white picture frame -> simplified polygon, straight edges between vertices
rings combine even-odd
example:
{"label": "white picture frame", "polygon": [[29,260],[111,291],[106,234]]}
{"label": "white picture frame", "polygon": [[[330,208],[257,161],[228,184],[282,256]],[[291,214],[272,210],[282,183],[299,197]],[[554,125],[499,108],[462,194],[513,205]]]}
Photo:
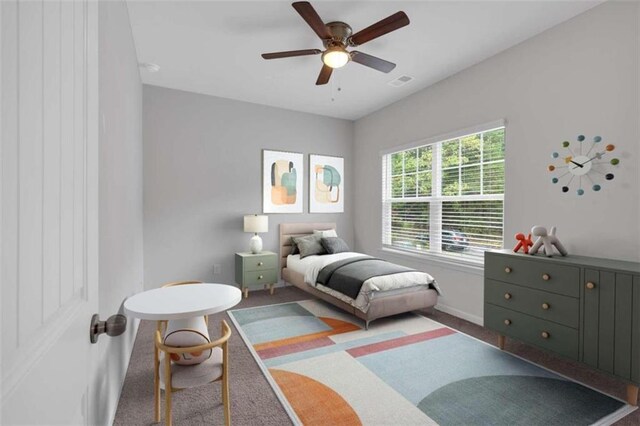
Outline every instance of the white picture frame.
{"label": "white picture frame", "polygon": [[345,196],[344,187],[345,182],[344,177],[344,158],[332,156],[309,154],[309,213],[343,213]]}
{"label": "white picture frame", "polygon": [[265,149],[262,156],[263,166],[262,190],[263,206],[263,213],[303,213],[303,197],[304,155],[300,153],[270,150]]}

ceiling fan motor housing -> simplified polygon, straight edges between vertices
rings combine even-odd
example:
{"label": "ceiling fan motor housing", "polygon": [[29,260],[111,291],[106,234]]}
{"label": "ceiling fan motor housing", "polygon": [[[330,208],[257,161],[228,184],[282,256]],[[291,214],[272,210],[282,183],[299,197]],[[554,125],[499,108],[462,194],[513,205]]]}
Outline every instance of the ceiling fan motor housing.
{"label": "ceiling fan motor housing", "polygon": [[348,40],[352,33],[352,28],[348,24],[338,21],[330,22],[326,24],[328,30],[332,37],[327,40],[323,40],[323,43],[326,49],[331,46],[340,45],[344,46],[348,45]]}

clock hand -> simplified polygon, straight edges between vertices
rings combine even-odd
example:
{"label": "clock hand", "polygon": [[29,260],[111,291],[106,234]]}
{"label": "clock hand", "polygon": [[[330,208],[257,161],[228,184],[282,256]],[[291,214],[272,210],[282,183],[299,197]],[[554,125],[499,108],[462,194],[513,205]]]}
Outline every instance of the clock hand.
{"label": "clock hand", "polygon": [[596,159],[601,159],[602,157],[606,152],[601,152],[603,153],[596,153],[594,156],[583,163],[581,164],[579,164],[573,161],[570,162],[573,163],[577,165],[578,166],[572,168],[575,169],[579,167],[584,167],[584,165]]}

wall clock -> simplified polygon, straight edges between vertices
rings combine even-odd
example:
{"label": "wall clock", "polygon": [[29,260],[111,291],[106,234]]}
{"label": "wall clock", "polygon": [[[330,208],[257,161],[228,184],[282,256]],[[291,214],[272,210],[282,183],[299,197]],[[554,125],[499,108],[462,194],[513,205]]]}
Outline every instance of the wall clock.
{"label": "wall clock", "polygon": [[560,185],[563,193],[568,193],[572,185],[576,187],[575,191],[578,196],[585,195],[585,188],[597,192],[601,190],[603,181],[612,181],[615,177],[611,170],[621,162],[618,158],[609,158],[615,149],[613,144],[604,144],[600,136],[596,136],[588,143],[584,135],[578,135],[576,143],[572,144],[568,141],[562,142],[562,152],[553,152],[551,156],[554,160],[558,160],[559,164],[551,164],[547,167],[548,171],[555,174],[552,178],[552,183]]}

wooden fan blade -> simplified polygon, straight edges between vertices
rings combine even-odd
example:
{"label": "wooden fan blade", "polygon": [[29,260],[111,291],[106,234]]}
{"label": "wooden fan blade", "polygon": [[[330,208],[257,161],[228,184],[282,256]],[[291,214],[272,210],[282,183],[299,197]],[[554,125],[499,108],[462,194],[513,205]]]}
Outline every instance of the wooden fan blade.
{"label": "wooden fan blade", "polygon": [[381,59],[377,57],[360,52],[356,51],[351,51],[351,60],[362,65],[372,68],[385,73],[388,73],[393,70],[396,66],[394,63]]}
{"label": "wooden fan blade", "polygon": [[374,39],[403,27],[410,23],[408,16],[402,11],[396,13],[362,30],[353,35],[349,38],[349,43],[353,46],[361,45]]}
{"label": "wooden fan blade", "polygon": [[330,39],[331,35],[328,30],[325,24],[315,10],[312,5],[308,2],[295,2],[291,4],[294,8],[314,31],[320,39],[325,40]]}
{"label": "wooden fan blade", "polygon": [[322,53],[322,51],[318,49],[307,49],[305,50],[283,51],[281,52],[265,53],[261,55],[264,59],[275,59],[291,57],[311,55],[316,55]]}
{"label": "wooden fan blade", "polygon": [[322,85],[327,84],[331,76],[333,70],[334,69],[326,65],[323,65],[315,85]]}

